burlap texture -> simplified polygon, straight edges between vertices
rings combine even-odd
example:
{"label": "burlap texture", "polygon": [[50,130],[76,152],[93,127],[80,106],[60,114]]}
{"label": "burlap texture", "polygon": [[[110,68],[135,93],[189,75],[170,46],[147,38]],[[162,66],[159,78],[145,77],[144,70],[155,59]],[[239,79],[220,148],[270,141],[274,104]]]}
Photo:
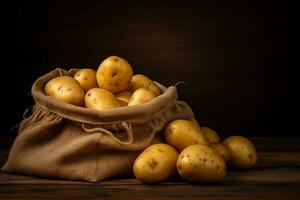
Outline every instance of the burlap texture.
{"label": "burlap texture", "polygon": [[160,132],[168,122],[177,119],[187,119],[192,117],[193,113],[190,107],[185,103],[181,101],[177,101],[177,94],[176,87],[173,86],[166,88],[157,83],[162,90],[163,94],[148,102],[142,105],[123,107],[105,111],[98,111],[76,106],[58,101],[44,94],[43,89],[44,85],[51,79],[58,76],[65,75],[73,76],[77,69],[72,69],[68,71],[58,68],[57,69],[37,79],[32,88],[32,94],[36,103],[30,116],[24,119],[20,124],[18,135],[13,144],[7,162],[1,169],[6,172],[37,176],[48,177],[72,180],[80,180],[92,182],[96,182],[104,180],[111,177],[131,175],[133,163],[141,151],[151,144],[160,142],[162,139]]}

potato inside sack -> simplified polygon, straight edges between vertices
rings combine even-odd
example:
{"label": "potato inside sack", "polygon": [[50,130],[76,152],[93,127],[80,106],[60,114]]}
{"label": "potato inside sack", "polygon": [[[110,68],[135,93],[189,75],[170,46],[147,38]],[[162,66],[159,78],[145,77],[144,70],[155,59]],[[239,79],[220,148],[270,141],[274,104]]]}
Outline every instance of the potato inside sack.
{"label": "potato inside sack", "polygon": [[212,143],[216,143],[220,142],[220,138],[218,134],[213,130],[211,128],[205,127],[201,127],[202,132],[204,133],[208,141],[208,142]]}
{"label": "potato inside sack", "polygon": [[99,87],[107,90],[113,93],[117,93],[126,90],[132,78],[133,72],[133,70],[131,66],[125,59],[115,56],[110,56],[101,63],[97,71],[96,76],[96,77]]}
{"label": "potato inside sack", "polygon": [[191,145],[182,151],[179,156],[177,162],[177,170],[180,175],[186,180],[192,182],[199,183],[214,182],[221,181],[226,176],[227,172],[225,161],[219,156],[210,148],[204,145]]}
{"label": "potato inside sack", "polygon": [[84,91],[80,84],[73,78],[68,76],[61,76],[52,79],[46,83],[44,87],[44,91],[46,95],[50,96],[58,100],[63,102],[68,103],[79,106],[82,104],[84,96]]}
{"label": "potato inside sack", "polygon": [[115,94],[116,99],[117,99],[121,106],[127,106],[129,102],[132,95],[132,93],[128,91],[125,91]]}
{"label": "potato inside sack", "polygon": [[143,104],[155,98],[155,95],[149,91],[143,88],[139,88],[141,89],[136,90],[132,95],[128,104],[128,106],[139,105]]}
{"label": "potato inside sack", "polygon": [[166,180],[172,176],[176,173],[176,163],[178,156],[178,152],[174,148],[166,144],[161,143],[155,144],[150,146],[144,150],[134,162],[133,171],[136,178],[140,180],[144,183],[153,183],[162,181]]}
{"label": "potato inside sack", "polygon": [[86,68],[87,69],[82,69],[76,72],[74,76],[74,79],[77,80],[82,87],[85,92],[93,88],[97,88],[98,86],[96,78],[96,71],[92,69]]}
{"label": "potato inside sack", "polygon": [[185,120],[181,119],[179,120],[175,120],[168,124],[164,131],[165,135],[166,142],[177,149],[180,152],[187,147],[191,145],[198,144],[200,144],[209,145],[204,134],[198,126],[197,126],[192,122],[188,120]]}
{"label": "potato inside sack", "polygon": [[115,97],[112,93],[104,89],[98,88],[93,88],[88,91],[85,96],[85,104],[86,108],[89,108],[101,111],[110,109],[115,108],[121,107],[121,106]]}
{"label": "potato inside sack", "polygon": [[160,89],[152,80],[145,76],[140,74],[137,74],[133,76],[131,81],[129,85],[129,89],[132,93],[133,92],[141,88],[143,88],[151,92],[156,96],[160,95],[161,94],[161,90]]}
{"label": "potato inside sack", "polygon": [[247,169],[251,168],[255,166],[257,162],[257,153],[255,148],[251,141],[244,137],[240,136],[231,136],[224,140],[223,143],[227,148],[230,152],[231,156],[229,160],[229,164],[232,168],[237,169]]}

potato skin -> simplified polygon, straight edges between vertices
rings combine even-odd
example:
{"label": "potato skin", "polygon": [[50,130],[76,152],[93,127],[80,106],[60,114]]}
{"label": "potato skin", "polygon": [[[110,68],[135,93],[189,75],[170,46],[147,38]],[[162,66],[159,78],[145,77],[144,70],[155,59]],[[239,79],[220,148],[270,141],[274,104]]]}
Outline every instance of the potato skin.
{"label": "potato skin", "polygon": [[211,128],[205,127],[201,127],[202,132],[204,133],[208,141],[208,142],[212,143],[216,143],[220,142],[220,138],[218,134],[213,130]]}
{"label": "potato skin", "polygon": [[178,152],[174,148],[166,144],[161,143],[155,144],[150,146],[144,150],[134,162],[133,170],[135,177],[144,183],[153,183],[163,181],[173,176],[176,172],[176,163],[178,156]]}
{"label": "potato skin", "polygon": [[117,99],[121,106],[127,106],[129,102],[132,95],[132,93],[128,91],[125,91],[115,94],[116,99]]}
{"label": "potato skin", "polygon": [[74,77],[75,81],[76,79],[82,87],[85,92],[86,92],[92,88],[97,88],[98,86],[96,78],[96,71],[92,69],[88,68],[84,69],[81,69],[75,73]]}
{"label": "potato skin", "polygon": [[82,104],[84,96],[84,92],[82,88],[78,82],[73,78],[68,76],[61,76],[52,79],[45,84],[44,88],[44,92],[45,94],[63,102],[68,103],[79,106]]}
{"label": "potato skin", "polygon": [[149,91],[143,88],[139,88],[141,89],[136,90],[132,95],[128,104],[128,106],[139,105],[143,104],[155,98],[155,95]]}
{"label": "potato skin", "polygon": [[85,104],[86,108],[89,108],[101,111],[110,109],[115,108],[121,107],[117,100],[112,93],[104,89],[98,88],[92,88],[86,93],[85,98]]}
{"label": "potato skin", "polygon": [[133,70],[131,66],[125,59],[115,56],[111,56],[107,58],[100,64],[96,74],[97,82],[100,88],[106,89],[107,90],[113,93],[117,93],[126,90],[132,78],[133,72]]}
{"label": "potato skin", "polygon": [[257,153],[255,148],[251,141],[244,137],[240,136],[231,136],[224,140],[223,143],[227,148],[231,154],[230,161],[229,159],[229,164],[232,168],[237,169],[247,169],[251,168],[255,166],[257,162]]}
{"label": "potato skin", "polygon": [[189,120],[197,126],[197,127],[201,128],[200,125],[196,119],[196,118],[193,117]]}
{"label": "potato skin", "polygon": [[157,96],[161,94],[161,90],[160,89],[152,80],[145,76],[141,74],[137,74],[133,76],[128,88],[132,93],[138,89],[143,88],[151,92],[156,96]]}
{"label": "potato skin", "polygon": [[226,176],[227,172],[225,161],[219,156],[210,148],[204,145],[191,145],[182,151],[179,156],[177,162],[177,170],[180,175],[181,176],[188,181],[196,183],[200,183],[213,182],[221,181]]}
{"label": "potato skin", "polygon": [[226,163],[229,161],[231,155],[229,151],[226,146],[221,143],[210,143],[210,146],[215,152],[216,153],[221,157],[223,158]]}
{"label": "potato skin", "polygon": [[180,152],[185,148],[191,145],[196,144],[200,144],[209,145],[209,144],[206,139],[204,134],[199,127],[198,127],[192,122],[188,120],[178,119],[180,120],[175,120],[168,124],[164,131],[166,142],[175,148]]}

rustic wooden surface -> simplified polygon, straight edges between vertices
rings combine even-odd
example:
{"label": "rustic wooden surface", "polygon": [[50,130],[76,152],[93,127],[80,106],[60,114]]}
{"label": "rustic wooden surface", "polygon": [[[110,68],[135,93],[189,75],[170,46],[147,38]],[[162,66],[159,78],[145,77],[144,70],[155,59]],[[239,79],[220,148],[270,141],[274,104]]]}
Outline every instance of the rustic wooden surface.
{"label": "rustic wooden surface", "polygon": [[[0,199],[101,199],[198,199],[215,199],[219,200],[256,199],[299,199],[300,191],[300,138],[252,138],[258,150],[259,161],[257,167],[248,171],[229,171],[228,175],[224,181],[216,184],[205,184],[197,185],[188,183],[179,178],[175,178],[166,182],[155,185],[144,185],[135,179],[114,179],[105,181],[95,184],[76,181],[68,181],[49,179],[8,174],[0,172]],[[0,138],[0,164],[2,165],[7,159],[9,148],[13,139],[8,137]]]}

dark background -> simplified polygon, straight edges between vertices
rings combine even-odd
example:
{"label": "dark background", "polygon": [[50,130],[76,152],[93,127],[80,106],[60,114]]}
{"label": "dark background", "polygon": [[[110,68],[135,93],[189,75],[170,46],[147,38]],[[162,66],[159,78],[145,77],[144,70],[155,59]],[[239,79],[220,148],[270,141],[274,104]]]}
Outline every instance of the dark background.
{"label": "dark background", "polygon": [[117,55],[124,58],[130,62],[136,73],[142,73],[167,86],[174,84],[178,81],[185,81],[187,85],[180,85],[178,89],[180,99],[185,100],[193,109],[201,125],[211,127],[224,136],[235,134],[251,136],[295,136],[293,129],[294,120],[291,114],[293,107],[289,101],[290,75],[288,57],[288,8],[287,1],[261,1],[257,2],[239,1],[218,3],[213,1],[115,1],[73,1],[13,2],[2,5],[2,56],[1,91],[5,91],[2,96],[3,106],[1,134],[14,134],[17,130],[9,130],[19,122],[25,109],[33,104],[32,97],[28,95],[31,86],[36,78],[57,67],[68,69],[75,67],[92,67],[96,69],[102,60],[111,55]]}

